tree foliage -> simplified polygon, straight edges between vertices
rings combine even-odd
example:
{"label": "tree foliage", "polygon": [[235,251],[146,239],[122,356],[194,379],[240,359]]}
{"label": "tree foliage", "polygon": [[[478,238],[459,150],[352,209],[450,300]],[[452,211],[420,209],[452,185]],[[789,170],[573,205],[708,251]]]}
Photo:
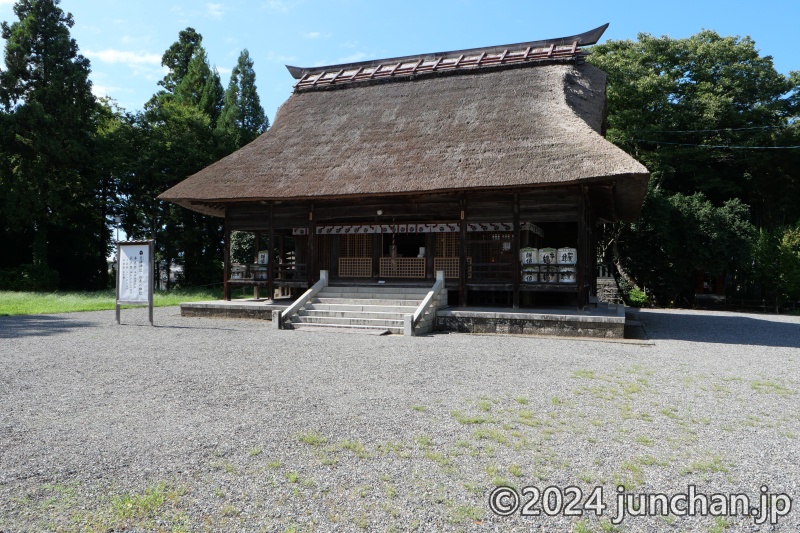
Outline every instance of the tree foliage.
{"label": "tree foliage", "polygon": [[[129,235],[155,239],[158,259],[167,267],[174,264],[182,266],[181,282],[186,285],[199,285],[219,282],[222,276],[223,239],[224,233],[221,219],[196,213],[185,208],[157,200],[160,193],[239,147],[241,130],[230,125],[229,119],[219,118],[245,116],[249,122],[254,113],[265,121],[263,109],[252,107],[253,95],[240,99],[229,99],[223,107],[223,91],[219,75],[209,64],[201,36],[190,27],[179,33],[179,39],[165,53],[161,64],[171,67],[161,84],[164,88],[149,101],[144,112],[130,117],[127,128],[128,142],[133,148],[134,159],[122,185],[124,228]],[[235,69],[231,85],[240,86],[245,78],[255,91],[251,60],[243,64],[249,71],[243,73]],[[246,104],[252,106],[242,113],[237,106]]]}
{"label": "tree foliage", "polygon": [[697,271],[720,275],[746,267],[749,260],[750,243],[755,230],[749,220],[749,209],[737,199],[728,200],[721,207],[715,207],[701,192],[688,196],[679,193],[669,194],[654,188],[646,197],[641,218],[631,226],[619,248],[623,263],[635,276],[636,282],[656,297],[656,301],[661,305],[690,303],[694,294],[693,273]]}
{"label": "tree foliage", "polygon": [[89,60],[82,56],[69,30],[74,24],[72,16],[58,8],[60,0],[19,0],[14,7],[17,22],[2,24],[2,35],[5,40],[5,68],[0,74],[0,103],[3,109],[3,146],[0,167],[1,210],[7,233],[14,233],[20,248],[13,260],[14,266],[30,262],[33,277],[45,280],[41,288],[51,288],[56,277],[48,274],[52,269],[59,270],[63,287],[97,287],[105,284],[105,255],[108,239],[98,169],[94,167],[96,125],[98,118],[98,105],[91,91]]}
{"label": "tree foliage", "polygon": [[702,191],[716,205],[736,196],[756,210],[755,219],[768,225],[781,224],[785,217],[795,220],[800,217],[799,196],[800,175],[792,163],[798,162],[796,150],[766,150],[754,148],[798,145],[797,129],[789,124],[800,112],[800,74],[782,75],[775,70],[770,56],[761,57],[751,38],[723,37],[712,31],[705,30],[687,39],[656,38],[647,34],[640,34],[637,41],[611,41],[594,47],[591,61],[608,73],[608,138],[634,155],[648,167],[658,188],[689,194]]}
{"label": "tree foliage", "polygon": [[251,142],[269,127],[269,122],[260,103],[259,97],[256,90],[254,64],[246,49],[241,52],[237,64],[233,69],[230,81],[224,96],[224,103],[219,125],[224,135],[231,139],[236,148],[243,146]]}
{"label": "tree foliage", "polygon": [[608,74],[608,138],[646,165],[653,175],[639,223],[620,226],[613,232],[624,276],[655,294],[661,302],[690,300],[692,272],[723,273],[752,262],[751,244],[755,234],[750,225],[772,228],[800,220],[800,150],[779,148],[800,145],[800,133],[796,120],[800,111],[800,72],[784,76],[776,71],[770,56],[761,56],[750,37],[723,37],[707,29],[684,40],[640,34],[637,40],[610,41],[594,47],[590,60]]}

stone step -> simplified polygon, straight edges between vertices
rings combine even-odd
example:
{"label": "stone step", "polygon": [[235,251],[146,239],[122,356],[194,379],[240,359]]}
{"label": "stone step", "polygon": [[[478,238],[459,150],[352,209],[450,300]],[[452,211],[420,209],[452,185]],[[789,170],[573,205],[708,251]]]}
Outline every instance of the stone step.
{"label": "stone step", "polygon": [[320,295],[311,301],[312,305],[320,304],[339,305],[373,305],[399,307],[417,307],[421,304],[422,300],[394,299],[372,298],[331,298]]}
{"label": "stone step", "polygon": [[305,308],[307,309],[347,312],[396,312],[402,314],[413,314],[417,309],[419,304],[413,305],[383,305],[361,304],[351,304],[352,300],[348,300],[347,303],[334,304],[328,303],[319,303],[315,302],[310,304]]}
{"label": "stone step", "polygon": [[331,331],[352,332],[358,331],[378,335],[387,333],[399,334],[403,334],[403,327],[397,327],[364,326],[354,325],[327,324],[321,323],[293,323],[293,329],[310,331]]}
{"label": "stone step", "polygon": [[342,333],[352,333],[364,335],[372,335],[379,336],[394,333],[403,333],[397,328],[383,328],[367,326],[357,327],[349,327],[333,325],[329,326],[317,324],[301,324],[297,323],[293,329],[297,331],[329,332]]}
{"label": "stone step", "polygon": [[402,319],[383,319],[361,318],[333,317],[299,316],[296,321],[303,324],[317,323],[318,324],[356,326],[369,326],[384,327],[389,328],[391,327],[403,329],[404,324]]}
{"label": "stone step", "polygon": [[413,314],[413,312],[406,313],[394,311],[386,312],[371,312],[349,311],[325,310],[319,310],[314,308],[301,310],[298,315],[302,317],[329,317],[355,319],[379,319],[398,320],[403,321],[403,314]]}
{"label": "stone step", "polygon": [[430,288],[402,287],[390,286],[392,287],[370,286],[361,286],[335,287],[327,286],[321,292],[334,293],[394,293],[420,295],[424,295],[431,290]]}
{"label": "stone step", "polygon": [[317,295],[320,297],[349,299],[358,299],[409,300],[423,300],[428,293],[421,294],[394,292],[355,292],[351,293],[339,292],[330,292],[322,291]]}

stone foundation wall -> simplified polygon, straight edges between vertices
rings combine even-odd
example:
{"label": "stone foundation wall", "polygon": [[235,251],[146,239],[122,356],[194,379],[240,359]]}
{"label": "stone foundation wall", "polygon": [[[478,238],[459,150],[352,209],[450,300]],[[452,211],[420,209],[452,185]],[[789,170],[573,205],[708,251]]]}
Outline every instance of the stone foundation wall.
{"label": "stone foundation wall", "polygon": [[559,336],[576,337],[617,338],[624,338],[624,323],[612,322],[602,322],[576,321],[567,319],[561,320],[482,317],[448,317],[438,316],[436,322],[436,329],[442,331],[448,331],[464,333],[486,333]]}

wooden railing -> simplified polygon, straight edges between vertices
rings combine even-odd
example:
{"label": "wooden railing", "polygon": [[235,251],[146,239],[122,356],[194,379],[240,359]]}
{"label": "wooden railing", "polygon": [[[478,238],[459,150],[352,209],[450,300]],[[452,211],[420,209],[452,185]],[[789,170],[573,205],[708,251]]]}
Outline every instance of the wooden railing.
{"label": "wooden railing", "polygon": [[275,280],[296,281],[302,281],[307,279],[307,268],[305,263],[283,263],[275,265]]}
{"label": "wooden railing", "polygon": [[481,281],[509,281],[513,279],[513,265],[509,263],[472,263],[471,268],[471,278]]}
{"label": "wooden railing", "polygon": [[[458,279],[460,271],[460,257],[436,257],[434,260],[434,272],[443,271],[445,279]],[[472,258],[468,256],[467,261],[468,266],[467,271],[467,277],[472,278]]]}
{"label": "wooden railing", "polygon": [[340,257],[338,261],[338,273],[339,277],[372,277],[372,258],[358,257]]}
{"label": "wooden railing", "polygon": [[399,257],[397,258],[385,257],[380,258],[380,276],[390,278],[406,278],[425,279],[425,258],[409,257]]}

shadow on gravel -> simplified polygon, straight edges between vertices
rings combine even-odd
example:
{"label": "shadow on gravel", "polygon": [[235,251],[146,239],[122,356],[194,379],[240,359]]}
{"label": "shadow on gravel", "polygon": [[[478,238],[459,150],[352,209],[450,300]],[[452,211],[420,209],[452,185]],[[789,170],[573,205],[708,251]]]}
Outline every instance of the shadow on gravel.
{"label": "shadow on gravel", "polygon": [[20,315],[11,317],[0,317],[0,337],[5,339],[38,336],[49,336],[67,332],[73,329],[78,328],[91,327],[96,325],[95,323],[77,320],[60,316],[42,315]]}
{"label": "shadow on gravel", "polygon": [[772,320],[766,315],[763,319],[744,316],[665,313],[654,310],[648,310],[640,314],[640,319],[644,324],[648,337],[653,340],[677,340],[699,342],[777,347],[800,348],[800,326],[797,321],[783,322]]}

